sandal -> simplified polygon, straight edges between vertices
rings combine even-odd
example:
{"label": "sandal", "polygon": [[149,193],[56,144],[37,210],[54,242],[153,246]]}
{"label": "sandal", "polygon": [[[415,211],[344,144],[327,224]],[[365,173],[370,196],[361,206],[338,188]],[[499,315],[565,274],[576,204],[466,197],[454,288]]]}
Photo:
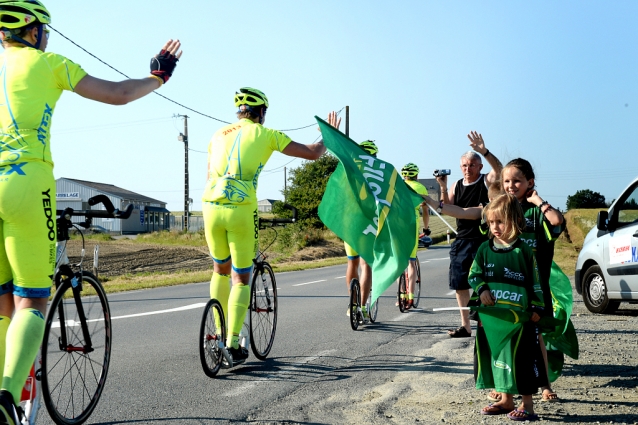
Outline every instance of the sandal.
{"label": "sandal", "polygon": [[496,415],[507,414],[511,412],[516,409],[510,408],[505,408],[499,405],[493,404],[489,404],[489,405],[483,408],[480,413],[483,415]]}
{"label": "sandal", "polygon": [[453,338],[456,338],[471,337],[471,332],[468,332],[466,328],[462,326],[460,327],[452,330],[448,330],[448,335]]}
{"label": "sandal", "polygon": [[539,420],[539,416],[538,415],[534,413],[530,413],[527,411],[523,409],[515,409],[507,414],[507,417],[512,420],[517,421],[534,421]]}

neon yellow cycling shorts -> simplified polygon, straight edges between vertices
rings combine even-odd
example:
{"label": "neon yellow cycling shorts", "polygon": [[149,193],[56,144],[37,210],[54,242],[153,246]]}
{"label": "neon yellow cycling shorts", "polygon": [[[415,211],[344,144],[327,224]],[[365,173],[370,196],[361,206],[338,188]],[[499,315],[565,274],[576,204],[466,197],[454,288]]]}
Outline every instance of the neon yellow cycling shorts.
{"label": "neon yellow cycling shorts", "polygon": [[0,295],[11,293],[26,298],[49,298],[55,265],[56,249],[56,187],[51,165],[43,162],[25,162],[0,165],[0,241]]}
{"label": "neon yellow cycling shorts", "polygon": [[344,245],[347,256],[348,259],[351,260],[356,259],[360,257],[358,253],[349,245],[344,241]]}
{"label": "neon yellow cycling shorts", "polygon": [[203,213],[205,229],[205,235],[211,256],[216,263],[220,264],[225,263],[232,258],[232,267],[235,272],[241,274],[251,272],[258,247],[259,236],[258,229],[258,213],[256,204],[239,205],[223,204],[216,204],[209,202],[203,202]]}

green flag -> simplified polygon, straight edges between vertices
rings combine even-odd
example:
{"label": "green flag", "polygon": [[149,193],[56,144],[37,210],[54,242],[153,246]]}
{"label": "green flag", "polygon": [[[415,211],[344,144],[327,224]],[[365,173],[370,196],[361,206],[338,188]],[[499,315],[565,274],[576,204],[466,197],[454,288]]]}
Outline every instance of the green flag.
{"label": "green flag", "polygon": [[[482,305],[478,306],[470,306],[469,309],[479,312],[480,319],[485,330],[490,349],[494,356],[498,355],[510,338],[522,327],[523,323],[530,320],[531,313],[527,311],[522,311],[505,307],[485,306]],[[546,316],[539,319],[537,325],[541,331],[548,329],[553,329],[557,326],[558,321],[551,317]]]}
{"label": "green flag", "polygon": [[372,303],[390,286],[407,267],[410,255],[416,241],[416,223],[415,208],[422,203],[423,199],[407,187],[391,164],[371,156],[345,135],[318,117],[317,118],[325,146],[340,162],[329,180],[322,200],[318,210],[319,216],[326,226],[358,252],[361,257],[371,266],[373,276]]}
{"label": "green flag", "polygon": [[557,326],[552,329],[543,331],[543,337],[548,355],[548,372],[550,381],[554,381],[561,375],[564,363],[564,353],[573,359],[578,359],[579,353],[579,346],[577,336],[573,325],[570,319],[573,306],[573,295],[571,283],[569,279],[554,261],[552,265],[549,284],[552,296],[553,308],[553,315],[557,322]]}

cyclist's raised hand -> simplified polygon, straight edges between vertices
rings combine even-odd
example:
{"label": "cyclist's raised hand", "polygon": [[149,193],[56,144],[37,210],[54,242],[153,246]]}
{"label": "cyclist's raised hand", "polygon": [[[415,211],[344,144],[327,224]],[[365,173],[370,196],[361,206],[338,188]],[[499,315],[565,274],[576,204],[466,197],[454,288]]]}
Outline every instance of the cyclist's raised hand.
{"label": "cyclist's raised hand", "polygon": [[159,54],[155,55],[151,60],[150,66],[151,74],[162,79],[163,83],[166,83],[172,75],[178,61],[183,53],[180,49],[181,45],[180,41],[171,39],[164,45]]}
{"label": "cyclist's raised hand", "polygon": [[341,118],[337,116],[337,112],[333,111],[329,113],[328,118],[328,123],[332,126],[338,129],[339,129],[341,121]]}

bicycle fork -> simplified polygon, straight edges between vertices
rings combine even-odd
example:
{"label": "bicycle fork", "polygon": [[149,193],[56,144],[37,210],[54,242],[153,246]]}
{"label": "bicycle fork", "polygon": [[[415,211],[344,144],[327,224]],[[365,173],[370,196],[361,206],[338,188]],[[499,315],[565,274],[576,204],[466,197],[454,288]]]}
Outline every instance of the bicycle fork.
{"label": "bicycle fork", "polygon": [[[58,310],[58,317],[60,325],[59,350],[69,352],[76,352],[89,353],[93,351],[92,342],[81,298],[82,286],[82,273],[73,273],[67,266],[63,266],[66,270],[61,270],[61,280],[60,284],[56,284],[56,289],[62,287],[64,282],[71,276],[70,280],[73,297],[77,313],[79,323],[84,338],[85,344],[82,346],[75,346],[68,344],[67,333],[66,326],[76,326],[78,323],[74,322],[68,323],[65,317],[64,303],[60,303]],[[65,274],[67,272],[70,274]]]}

